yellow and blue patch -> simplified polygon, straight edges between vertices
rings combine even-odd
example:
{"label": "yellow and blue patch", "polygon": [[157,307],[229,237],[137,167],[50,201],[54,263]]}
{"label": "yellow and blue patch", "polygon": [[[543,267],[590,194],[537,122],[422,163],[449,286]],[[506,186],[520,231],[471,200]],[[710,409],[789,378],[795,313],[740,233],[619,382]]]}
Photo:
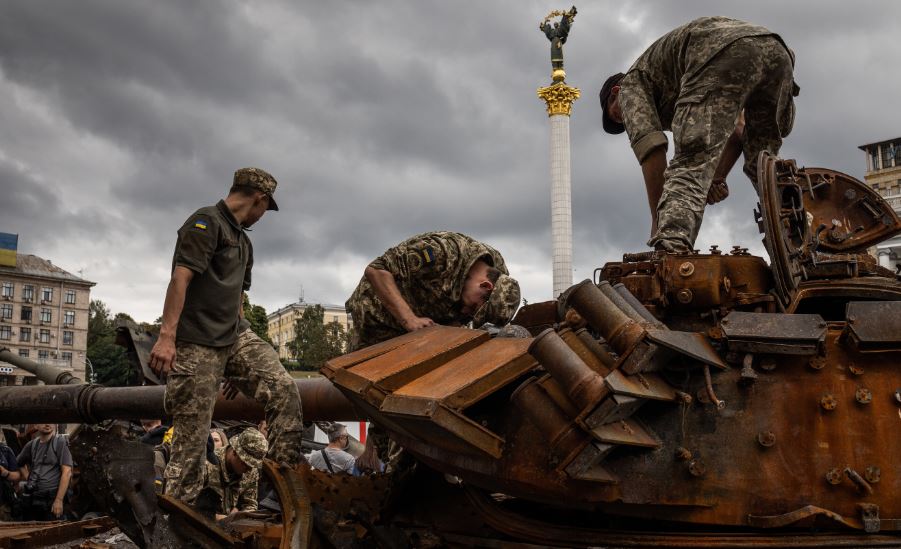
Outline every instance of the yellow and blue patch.
{"label": "yellow and blue patch", "polygon": [[207,221],[200,219],[196,219],[193,225],[194,229],[207,230],[208,224],[207,226]]}
{"label": "yellow and blue patch", "polygon": [[423,259],[426,265],[432,264],[435,260],[435,254],[432,248],[428,247],[430,248],[425,248],[422,252]]}

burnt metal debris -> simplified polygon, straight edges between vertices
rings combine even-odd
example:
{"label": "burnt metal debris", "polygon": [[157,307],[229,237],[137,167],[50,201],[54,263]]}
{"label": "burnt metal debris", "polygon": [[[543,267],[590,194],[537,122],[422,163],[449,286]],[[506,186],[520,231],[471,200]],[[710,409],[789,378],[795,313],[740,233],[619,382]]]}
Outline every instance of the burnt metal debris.
{"label": "burnt metal debris", "polygon": [[[95,497],[140,546],[191,544],[234,547],[428,547],[505,546],[742,547],[901,546],[901,435],[901,284],[894,273],[878,266],[865,249],[901,231],[901,221],[878,194],[850,176],[821,168],[804,168],[763,153],[760,162],[758,221],[772,265],[740,248],[679,255],[656,252],[632,253],[597,270],[596,277],[571,287],[558,301],[525,306],[513,321],[527,330],[506,330],[501,338],[484,331],[435,326],[330,360],[322,370],[321,393],[303,393],[304,413],[325,420],[369,419],[380,425],[403,450],[388,474],[356,478],[267,463],[262,474],[275,489],[281,510],[241,516],[218,525],[179,503],[157,497],[133,480],[145,472],[147,450],[130,441],[117,421],[82,427],[71,441],[83,475],[97,482]],[[87,421],[134,417],[116,399],[161,402],[160,387],[105,389],[73,384],[64,387],[0,388],[0,421],[25,418],[19,409]],[[244,402],[229,418],[253,415]],[[139,333],[131,355],[141,362]]]}

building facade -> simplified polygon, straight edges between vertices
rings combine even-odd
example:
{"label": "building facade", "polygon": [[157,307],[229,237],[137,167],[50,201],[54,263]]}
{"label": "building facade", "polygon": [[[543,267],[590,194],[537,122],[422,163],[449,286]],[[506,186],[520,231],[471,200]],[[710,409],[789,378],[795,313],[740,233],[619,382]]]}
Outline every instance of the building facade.
{"label": "building facade", "polygon": [[[863,145],[858,147],[865,152],[866,161],[865,182],[882,195],[893,208],[895,212],[901,215],[901,137]],[[901,273],[901,234],[877,245],[873,251],[879,260],[880,265]]]}
{"label": "building facade", "polygon": [[[49,261],[33,255],[17,254],[15,267],[0,265],[0,345],[23,357],[72,369],[75,376],[87,380],[85,373],[90,290],[94,283],[80,278],[54,265]],[[0,362],[0,385],[36,384],[34,376],[7,363]]]}
{"label": "building facade", "polygon": [[268,328],[267,332],[278,352],[280,359],[292,359],[288,345],[295,339],[295,324],[300,318],[305,310],[310,306],[319,305],[324,309],[324,324],[336,321],[348,332],[352,326],[352,322],[343,305],[338,305],[318,303],[310,303],[299,301],[283,307],[267,315]]}

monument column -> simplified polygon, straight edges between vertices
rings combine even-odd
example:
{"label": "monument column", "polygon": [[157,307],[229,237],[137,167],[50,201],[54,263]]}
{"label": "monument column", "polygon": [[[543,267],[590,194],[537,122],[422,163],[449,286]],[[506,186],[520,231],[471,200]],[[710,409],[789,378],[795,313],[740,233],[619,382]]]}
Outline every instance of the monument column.
{"label": "monument column", "polygon": [[[576,11],[574,6],[569,12],[555,11],[550,13],[539,26],[551,42],[552,85],[538,89],[537,96],[545,101],[550,123],[550,149],[552,260],[553,264],[553,297],[555,298],[572,285],[572,229],[571,196],[570,131],[570,116],[573,102],[580,97],[580,90],[566,84],[563,60],[562,46],[565,42]],[[549,21],[555,17],[561,17],[560,21],[552,26]]]}

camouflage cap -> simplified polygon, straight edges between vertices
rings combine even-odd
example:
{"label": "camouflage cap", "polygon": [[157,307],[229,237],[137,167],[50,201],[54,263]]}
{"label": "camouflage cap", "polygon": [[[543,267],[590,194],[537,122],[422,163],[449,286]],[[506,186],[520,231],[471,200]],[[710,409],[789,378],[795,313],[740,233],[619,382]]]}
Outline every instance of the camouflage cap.
{"label": "camouflage cap", "polygon": [[273,176],[267,172],[258,168],[248,167],[239,169],[235,172],[232,187],[247,187],[261,191],[269,196],[269,205],[268,210],[278,211],[278,207],[273,196],[278,183]]}
{"label": "camouflage cap", "polygon": [[491,323],[499,327],[503,326],[510,322],[519,306],[521,297],[519,283],[508,275],[501,274],[495,283],[487,302],[475,314],[473,320],[474,327],[478,327],[487,322]]}
{"label": "camouflage cap", "polygon": [[248,428],[243,431],[229,440],[229,444],[241,460],[248,466],[252,468],[257,468],[261,467],[263,458],[266,454],[268,450],[268,444],[261,432],[254,428]]}

